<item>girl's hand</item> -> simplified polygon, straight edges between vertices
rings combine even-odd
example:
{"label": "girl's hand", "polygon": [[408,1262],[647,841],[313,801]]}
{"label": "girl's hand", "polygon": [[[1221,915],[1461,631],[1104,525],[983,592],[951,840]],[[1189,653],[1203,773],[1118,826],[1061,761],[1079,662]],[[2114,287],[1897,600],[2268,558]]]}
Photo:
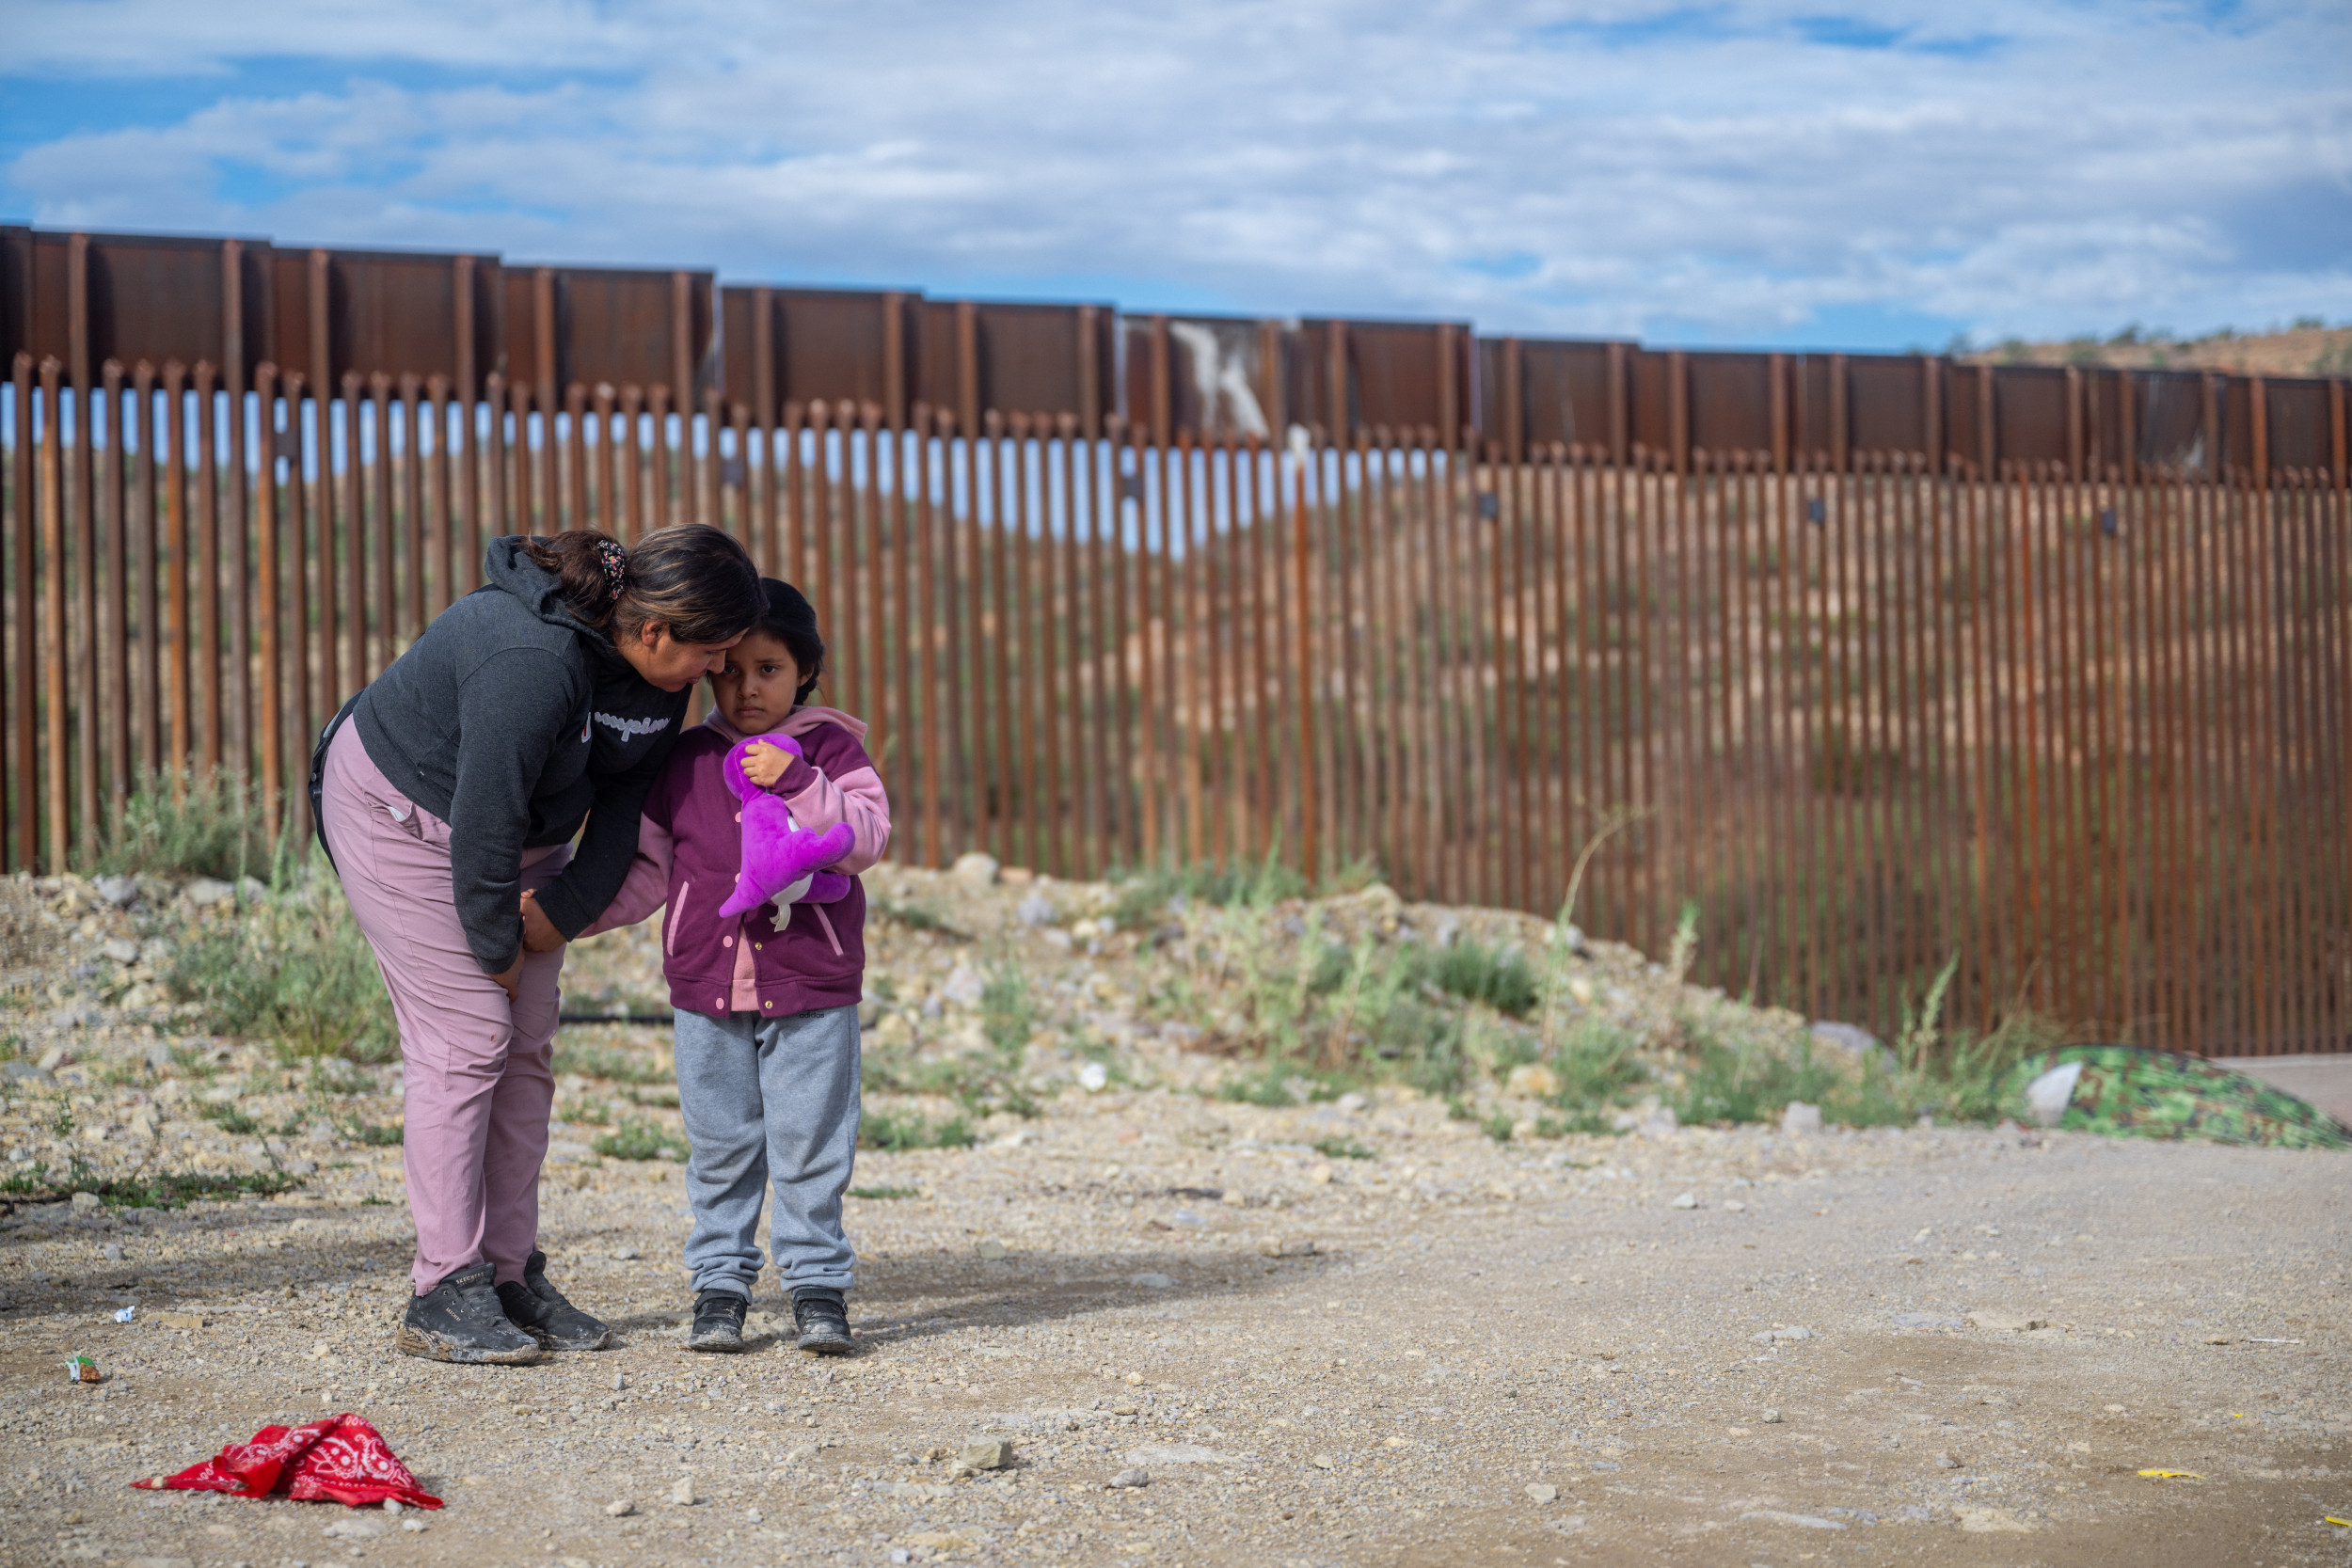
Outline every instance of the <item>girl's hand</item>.
{"label": "girl's hand", "polygon": [[771,789],[784,775],[793,759],[787,752],[773,745],[763,741],[755,743],[745,752],[741,764],[742,772],[751,783],[763,790]]}
{"label": "girl's hand", "polygon": [[525,928],[523,943],[526,952],[542,953],[554,951],[564,945],[566,940],[536,902],[534,892],[527,891],[521,895],[521,911]]}

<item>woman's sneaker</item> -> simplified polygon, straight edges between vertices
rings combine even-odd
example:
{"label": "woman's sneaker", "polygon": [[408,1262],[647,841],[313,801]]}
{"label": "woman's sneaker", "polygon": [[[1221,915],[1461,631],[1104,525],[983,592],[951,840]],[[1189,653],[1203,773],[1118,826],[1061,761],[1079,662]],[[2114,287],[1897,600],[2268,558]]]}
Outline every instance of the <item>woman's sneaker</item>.
{"label": "woman's sneaker", "polygon": [[818,1354],[848,1354],[856,1348],[849,1326],[843,1292],[830,1288],[803,1287],[792,1291],[791,1301],[798,1332],[798,1349]]}
{"label": "woman's sneaker", "polygon": [[527,1260],[523,1281],[501,1283],[495,1288],[507,1318],[544,1349],[554,1351],[592,1351],[605,1348],[612,1339],[609,1326],[573,1305],[547,1280],[545,1253],[534,1250]]}
{"label": "woman's sneaker", "polygon": [[423,1296],[411,1296],[396,1337],[396,1348],[407,1354],[442,1361],[470,1364],[528,1365],[543,1356],[539,1344],[509,1320],[494,1285],[496,1265],[486,1262],[447,1275]]}
{"label": "woman's sneaker", "polygon": [[743,1296],[713,1291],[701,1291],[695,1302],[692,1323],[686,1342],[687,1349],[704,1352],[730,1353],[743,1349],[742,1332],[749,1301]]}

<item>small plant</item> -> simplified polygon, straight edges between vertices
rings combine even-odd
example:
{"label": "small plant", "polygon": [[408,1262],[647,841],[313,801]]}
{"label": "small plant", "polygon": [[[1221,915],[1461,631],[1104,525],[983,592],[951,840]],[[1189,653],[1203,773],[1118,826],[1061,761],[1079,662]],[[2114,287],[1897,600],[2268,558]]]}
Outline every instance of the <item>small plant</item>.
{"label": "small plant", "polygon": [[1686,901],[1681,908],[1670,945],[1667,968],[1676,985],[1679,986],[1686,981],[1698,951],[1699,936],[1699,909],[1694,902]]}
{"label": "small plant", "polygon": [[405,1142],[405,1125],[399,1123],[378,1124],[351,1120],[342,1124],[340,1130],[345,1138],[367,1147],[398,1147]]}
{"label": "small plant", "polygon": [[200,1003],[205,1029],[215,1035],[274,1040],[288,1057],[343,1056],[361,1063],[389,1060],[397,1051],[396,1025],[374,958],[331,879],[307,876],[297,886],[258,899],[234,922],[212,925],[177,948],[165,982],[177,999]]}
{"label": "small plant", "polygon": [[659,1060],[621,1048],[564,1041],[555,1047],[551,1069],[558,1075],[571,1074],[633,1085],[644,1085],[668,1082],[673,1074]]}
{"label": "small plant", "polygon": [[1447,1097],[1445,1102],[1449,1119],[1466,1121],[1473,1121],[1478,1119],[1477,1112],[1465,1096],[1454,1094]]}
{"label": "small plant", "polygon": [[1483,1005],[1512,1018],[1524,1018],[1534,1009],[1540,998],[1535,976],[1519,953],[1513,949],[1497,949],[1465,937],[1445,949],[1416,949],[1421,956],[1416,961],[1421,976],[1441,991]]}
{"label": "small plant", "polygon": [[683,1136],[653,1122],[632,1119],[624,1122],[616,1129],[596,1138],[592,1145],[596,1152],[608,1157],[632,1161],[665,1160],[680,1164],[688,1158],[689,1147]]}
{"label": "small plant", "polygon": [[1329,1159],[1370,1160],[1377,1157],[1376,1150],[1352,1139],[1334,1137],[1327,1137],[1318,1141],[1312,1146],[1317,1152]]}
{"label": "small plant", "polygon": [[960,1113],[934,1126],[916,1114],[898,1116],[882,1112],[868,1112],[861,1119],[859,1145],[863,1148],[893,1152],[930,1148],[969,1148],[977,1142],[977,1135]]}
{"label": "small plant", "polygon": [[254,1173],[161,1172],[109,1179],[97,1178],[77,1159],[63,1178],[52,1180],[44,1165],[37,1164],[0,1181],[0,1192],[11,1197],[62,1198],[79,1191],[92,1191],[107,1208],[179,1209],[193,1201],[230,1198],[249,1193],[268,1197],[296,1189],[300,1180],[280,1170]]}
{"label": "small plant", "polygon": [[1007,962],[996,965],[984,986],[980,999],[982,1031],[1007,1070],[1018,1070],[1025,1058],[1037,1010],[1025,974],[1017,964]]}
{"label": "small plant", "polygon": [[256,1133],[262,1130],[262,1124],[238,1107],[233,1101],[223,1101],[205,1105],[199,1108],[199,1114],[231,1135],[242,1136]]}
{"label": "small plant", "polygon": [[901,1185],[851,1186],[847,1195],[855,1198],[877,1201],[913,1198],[920,1196],[920,1190],[916,1187]]}
{"label": "small plant", "polygon": [[311,1071],[309,1087],[314,1094],[348,1098],[373,1094],[378,1086],[373,1078],[333,1058],[321,1059]]}
{"label": "small plant", "polygon": [[1512,1140],[1515,1122],[1507,1113],[1498,1110],[1479,1123],[1481,1132],[1495,1142],[1507,1144]]}
{"label": "small plant", "polygon": [[118,813],[95,869],[107,874],[157,876],[177,879],[200,876],[232,881],[269,871],[273,857],[263,822],[258,786],[225,769],[210,772],[146,773]]}
{"label": "small plant", "polygon": [[1567,1110],[1605,1107],[1622,1104],[1633,1088],[1647,1079],[1648,1072],[1638,1053],[1638,1042],[1632,1035],[1596,1017],[1586,1017],[1569,1031],[1551,1065],[1562,1085],[1552,1102]]}

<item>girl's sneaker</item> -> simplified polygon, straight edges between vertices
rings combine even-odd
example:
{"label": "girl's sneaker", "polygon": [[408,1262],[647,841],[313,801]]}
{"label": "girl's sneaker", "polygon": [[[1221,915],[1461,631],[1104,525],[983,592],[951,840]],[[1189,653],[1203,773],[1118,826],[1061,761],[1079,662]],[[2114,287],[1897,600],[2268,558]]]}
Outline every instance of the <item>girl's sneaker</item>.
{"label": "girl's sneaker", "polygon": [[707,1290],[696,1298],[692,1323],[686,1341],[687,1349],[703,1352],[731,1353],[743,1349],[742,1331],[748,1306],[746,1297]]}
{"label": "girl's sneaker", "polygon": [[798,1349],[818,1354],[847,1354],[856,1348],[847,1320],[845,1298],[840,1291],[820,1287],[803,1287],[792,1291],[791,1301],[799,1337]]}

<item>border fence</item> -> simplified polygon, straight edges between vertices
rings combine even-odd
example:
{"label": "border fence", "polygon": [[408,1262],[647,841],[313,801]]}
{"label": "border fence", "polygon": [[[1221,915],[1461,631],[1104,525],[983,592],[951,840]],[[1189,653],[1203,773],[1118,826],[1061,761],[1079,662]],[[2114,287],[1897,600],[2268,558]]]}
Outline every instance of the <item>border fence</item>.
{"label": "border fence", "polygon": [[302,762],[318,725],[475,580],[486,538],[591,523],[627,539],[683,519],[717,522],[813,594],[834,651],[827,698],[869,719],[907,860],[939,865],[970,847],[1061,877],[1173,860],[1284,859],[1319,873],[1372,862],[1406,895],[1552,911],[1588,847],[1578,923],[1654,952],[1695,907],[1701,982],[1889,1033],[1955,958],[1947,1016],[1978,1022],[2022,1003],[2104,1036],[2218,1054],[2344,1049],[2352,984],[2352,593],[2344,383],[1963,368],[1927,357],[1657,355],[1623,345],[1479,340],[1456,325],[1133,320],[1110,310],[717,286],[707,274],[502,268],[493,258],[389,256],[0,230],[0,853],[11,869],[86,863],[139,778],[222,767],[256,779],[273,826],[303,827]]}

